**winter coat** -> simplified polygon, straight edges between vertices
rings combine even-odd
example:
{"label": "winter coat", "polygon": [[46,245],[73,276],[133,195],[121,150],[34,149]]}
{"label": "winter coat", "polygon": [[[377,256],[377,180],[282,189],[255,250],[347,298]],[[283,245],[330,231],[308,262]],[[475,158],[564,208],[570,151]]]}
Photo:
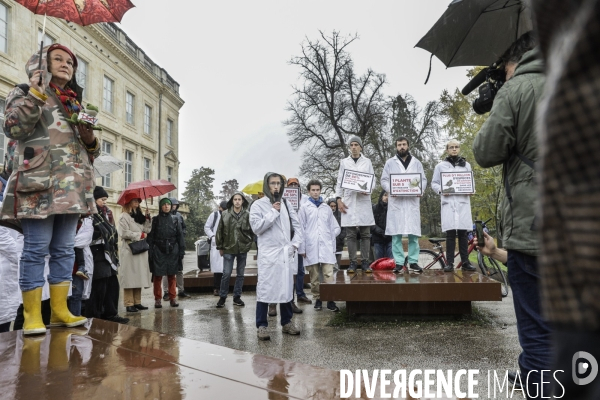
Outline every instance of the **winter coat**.
{"label": "winter coat", "polygon": [[[94,215],[93,228],[93,237],[90,246],[94,262],[94,271],[93,280],[108,278],[117,274],[117,270],[119,266],[118,257],[118,233],[114,225],[113,215],[111,210],[107,207],[99,208],[99,213]],[[109,243],[106,243],[103,232],[110,234]]]}
{"label": "winter coat", "polygon": [[[77,127],[68,122],[69,116],[53,90],[49,86],[44,93],[49,97],[45,102],[28,90],[26,85],[19,85],[10,92],[6,100],[4,131],[8,138],[18,140],[13,173],[9,179],[7,191],[0,214],[1,220],[10,220],[26,218],[42,219],[55,214],[85,214],[97,212],[93,194],[95,184],[91,158],[100,155],[100,148],[89,154],[79,136]],[[27,64],[26,68],[29,78],[38,67],[39,59],[37,50]],[[24,155],[26,147],[33,149],[33,158],[29,159],[28,165],[24,165]],[[43,52],[42,69],[46,70],[46,47]]]}
{"label": "winter coat", "polygon": [[0,321],[0,325],[14,320],[17,314],[17,310],[21,301],[21,293],[19,289],[19,249],[15,236],[19,234],[11,229],[4,227],[0,227]]}
{"label": "winter coat", "polygon": [[220,253],[216,246],[216,234],[218,231],[219,222],[222,214],[218,211],[214,211],[216,212],[211,213],[206,222],[204,228],[205,233],[208,238],[211,239],[210,258],[210,268],[211,272],[216,273],[223,273],[223,258]]}
{"label": "winter coat", "polygon": [[[390,195],[388,199],[388,206],[385,235],[405,235],[409,234],[421,236],[420,203],[420,197],[416,196],[392,196]],[[427,186],[427,179],[424,173],[423,167],[421,162],[412,155],[410,163],[406,169],[395,154],[393,157],[386,161],[381,179],[381,185],[384,191],[390,193],[390,175],[401,173],[420,173],[422,177],[422,192],[424,193]]]}
{"label": "winter coat", "polygon": [[[392,237],[385,234],[387,218],[388,203],[384,203],[382,200],[383,195],[387,192],[383,191],[380,194],[379,199],[377,204],[373,205],[373,211],[375,223],[371,228],[371,238],[373,243],[379,243],[384,244],[388,243],[392,241]],[[388,200],[389,202],[389,195]]]}
{"label": "winter coat", "polygon": [[298,216],[304,235],[304,240],[298,250],[298,254],[305,254],[304,265],[309,266],[320,263],[335,264],[336,260],[335,254],[336,250],[336,237],[341,231],[340,227],[327,203],[323,202],[317,207],[312,201],[308,201],[300,210]]}
{"label": "winter coat", "polygon": [[336,210],[332,212],[334,216],[339,226],[340,224],[341,231],[336,238],[336,253],[343,251],[344,243],[346,236],[346,229],[345,227],[341,227],[341,213],[338,209],[337,205],[337,201],[334,200],[336,199],[329,199],[327,202],[329,205],[332,201],[336,203],[335,204]]}
{"label": "winter coat", "polygon": [[125,212],[121,214],[119,222],[119,231],[120,241],[119,252],[121,279],[120,286],[125,289],[132,288],[146,288],[151,286],[151,274],[149,268],[148,254],[144,252],[136,255],[132,254],[129,244],[141,240],[142,233],[149,234],[151,229],[151,221],[147,219],[143,224],[138,224],[130,214]]}
{"label": "winter coat", "polygon": [[90,246],[93,239],[94,228],[93,227],[93,221],[91,217],[83,218],[82,223],[75,236],[74,243],[74,247],[77,248],[82,249],[86,272],[90,279],[84,281],[84,287],[82,297],[83,300],[88,300],[91,290],[94,272],[94,266],[93,255]]}
{"label": "winter coat", "polygon": [[473,148],[475,159],[480,166],[487,168],[504,164],[504,175],[507,179],[512,196],[512,203],[505,196],[501,208],[502,239],[505,248],[522,252],[533,256],[537,255],[538,243],[538,235],[532,229],[538,202],[537,188],[535,182],[535,171],[515,155],[515,150],[535,163],[538,158],[538,144],[535,127],[535,113],[541,97],[545,79],[543,62],[539,57],[539,52],[537,48],[524,54],[518,65],[512,78],[503,85],[496,95],[490,114],[475,138]]}
{"label": "winter coat", "polygon": [[181,268],[179,261],[185,254],[185,244],[181,225],[172,214],[160,212],[158,216],[153,217],[151,230],[148,236],[147,241],[150,246],[149,255],[150,271],[156,276],[175,275]]}
{"label": "winter coat", "polygon": [[345,169],[373,174],[374,172],[371,161],[362,155],[355,163],[351,156],[341,160],[337,179],[336,192],[337,196],[341,198],[347,208],[346,213],[342,213],[341,220],[341,226],[345,227],[370,226],[374,224],[374,220],[370,195],[366,195],[352,190],[342,189],[342,180]]}
{"label": "winter coat", "polygon": [[465,166],[454,165],[449,161],[445,160],[436,165],[432,178],[431,187],[434,192],[440,195],[441,199],[441,227],[443,232],[451,230],[465,230],[472,231],[473,225],[470,202],[470,196],[457,194],[443,195],[442,190],[441,173],[462,172],[468,172],[472,170],[470,164],[465,161]]}
{"label": "winter coat", "polygon": [[223,250],[224,254],[238,254],[247,253],[250,249],[253,242],[253,233],[249,223],[248,201],[239,191],[234,194],[241,195],[243,200],[242,208],[238,216],[235,215],[233,207],[233,195],[227,205],[227,210],[223,211],[220,219],[216,236],[216,246],[218,250]]}
{"label": "winter coat", "polygon": [[[252,230],[258,237],[258,245],[259,249],[257,258],[258,270],[258,280],[256,290],[257,301],[268,303],[286,303],[292,301],[293,295],[293,276],[297,271],[298,266],[293,247],[299,248],[303,241],[302,230],[296,213],[290,205],[282,201],[280,211],[273,208],[268,183],[268,177],[276,174],[268,173],[265,177],[263,188],[265,197],[255,201],[250,209],[250,222]],[[291,235],[291,229],[295,231],[292,239]],[[282,187],[284,186],[284,181],[281,177]]]}

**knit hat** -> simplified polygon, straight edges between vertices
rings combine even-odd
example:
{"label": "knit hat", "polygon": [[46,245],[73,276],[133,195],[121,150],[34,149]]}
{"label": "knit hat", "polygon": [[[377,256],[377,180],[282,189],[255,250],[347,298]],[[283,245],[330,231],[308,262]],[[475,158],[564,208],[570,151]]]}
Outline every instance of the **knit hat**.
{"label": "knit hat", "polygon": [[172,203],[170,199],[168,198],[165,198],[161,199],[159,203],[159,207],[163,208],[162,207],[163,205],[167,203],[171,205]]}
{"label": "knit hat", "polygon": [[355,135],[350,138],[349,143],[350,145],[353,142],[357,142],[362,149],[363,146],[362,141],[359,137]]}
{"label": "knit hat", "polygon": [[109,196],[108,194],[102,186],[95,186],[93,194],[95,200],[105,197],[108,198]]}
{"label": "knit hat", "polygon": [[219,207],[224,210],[228,209],[227,208],[227,201],[224,200],[219,203]]}

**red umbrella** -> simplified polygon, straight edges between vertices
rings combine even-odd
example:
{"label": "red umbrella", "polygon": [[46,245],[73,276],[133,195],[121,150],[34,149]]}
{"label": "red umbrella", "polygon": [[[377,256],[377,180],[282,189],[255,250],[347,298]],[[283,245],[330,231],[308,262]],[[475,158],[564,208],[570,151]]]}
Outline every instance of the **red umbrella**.
{"label": "red umbrella", "polygon": [[36,14],[50,16],[63,19],[84,26],[91,24],[103,22],[120,22],[123,16],[127,11],[135,6],[128,0],[55,0],[51,1],[45,0],[14,0]]}
{"label": "red umbrella", "polygon": [[138,198],[143,200],[148,198],[162,195],[176,189],[176,186],[170,182],[160,179],[162,180],[147,180],[131,183],[120,195],[117,203],[124,206],[132,200]]}

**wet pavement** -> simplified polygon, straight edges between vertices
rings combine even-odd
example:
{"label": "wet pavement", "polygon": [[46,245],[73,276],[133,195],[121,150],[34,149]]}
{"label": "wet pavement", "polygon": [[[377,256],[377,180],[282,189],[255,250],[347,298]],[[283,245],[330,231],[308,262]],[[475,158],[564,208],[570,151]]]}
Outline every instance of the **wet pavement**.
{"label": "wet pavement", "polygon": [[[249,352],[336,370],[345,369],[388,369],[393,370],[436,369],[440,370],[478,369],[480,382],[477,387],[479,398],[488,398],[486,380],[488,370],[495,370],[503,376],[506,370],[515,370],[520,349],[511,294],[500,302],[473,302],[474,313],[480,318],[456,319],[452,318],[434,319],[389,319],[346,323],[342,317],[329,311],[315,311],[312,305],[298,305],[305,313],[295,315],[294,320],[303,332],[298,336],[282,335],[278,317],[269,318],[271,341],[257,341],[255,323],[256,300],[254,292],[244,292],[242,298],[246,304],[245,308],[234,306],[230,295],[224,308],[219,309],[215,307],[218,298],[209,293],[190,293],[191,298],[179,299],[180,308],[171,308],[166,301],[162,309],[153,309],[154,300],[151,289],[143,289],[142,294],[142,303],[151,309],[135,313],[125,313],[124,306],[120,305],[120,314],[131,319],[129,325]],[[196,258],[187,256],[184,262],[184,273],[196,268]],[[338,306],[344,311],[345,303],[339,301]],[[520,397],[517,391],[514,398]]]}

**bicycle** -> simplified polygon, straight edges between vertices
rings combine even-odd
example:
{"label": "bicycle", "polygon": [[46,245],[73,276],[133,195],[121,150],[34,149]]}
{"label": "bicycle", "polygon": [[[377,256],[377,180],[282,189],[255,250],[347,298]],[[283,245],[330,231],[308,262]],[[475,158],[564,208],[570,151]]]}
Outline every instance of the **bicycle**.
{"label": "bicycle", "polygon": [[[501,291],[502,297],[507,297],[509,290],[507,279],[505,274],[498,264],[497,261],[488,256],[483,255],[480,251],[477,250],[474,241],[475,236],[473,236],[469,241],[468,255],[474,250],[478,252],[478,265],[482,274],[501,283]],[[437,265],[441,270],[447,265],[447,261],[443,247],[441,243],[447,240],[444,238],[430,238],[429,242],[433,244],[433,249],[438,250],[437,254],[434,250],[425,249],[420,249],[418,264],[424,269],[436,269]],[[486,225],[492,218],[482,223],[484,230],[488,231]],[[459,269],[462,265],[462,261],[454,268]],[[455,258],[460,255],[457,251]]]}

